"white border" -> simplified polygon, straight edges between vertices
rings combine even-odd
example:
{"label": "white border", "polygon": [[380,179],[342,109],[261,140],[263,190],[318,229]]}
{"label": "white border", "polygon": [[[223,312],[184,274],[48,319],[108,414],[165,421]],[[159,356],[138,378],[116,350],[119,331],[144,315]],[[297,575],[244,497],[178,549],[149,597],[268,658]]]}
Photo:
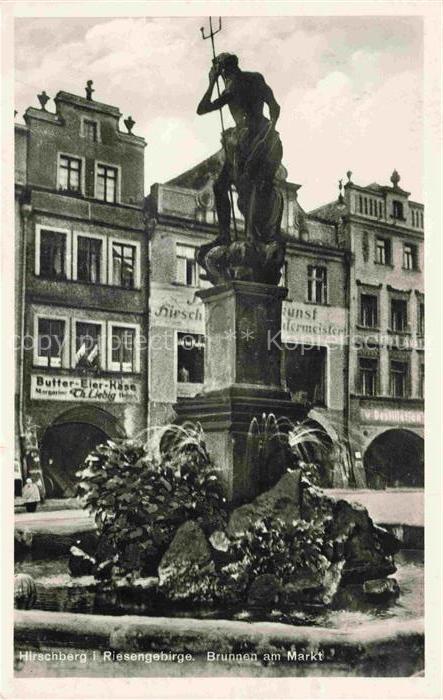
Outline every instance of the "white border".
{"label": "white border", "polygon": [[[313,263],[307,262],[305,269],[306,274],[305,281],[305,299],[302,303],[323,307],[328,307],[332,305],[329,302],[330,269],[327,261],[325,259],[325,262],[321,264],[314,262]],[[316,268],[324,268],[326,271],[326,290],[325,301],[319,302],[315,300],[309,300],[309,281],[310,281],[308,269],[309,267]]]}
{"label": "white border", "polygon": [[93,233],[77,230],[73,230],[72,235],[72,281],[79,281],[83,284],[95,284],[93,283],[77,279],[78,273],[78,237],[80,236],[85,238],[96,239],[102,241],[102,249],[100,271],[100,280],[96,284],[107,285],[107,279],[108,270],[107,259],[107,242],[108,236],[103,234]]}
{"label": "white border", "polygon": [[[108,360],[107,367],[108,371],[123,374],[129,374],[140,373],[140,368],[141,364],[140,359],[140,324],[129,323],[117,321],[107,321],[107,342]],[[112,357],[112,329],[117,327],[126,329],[126,328],[135,330],[135,335],[134,342],[135,346],[134,351],[134,366],[133,370],[129,371],[122,370],[119,365],[119,368],[113,366]]]}
{"label": "white border", "polygon": [[[121,204],[121,174],[122,170],[120,165],[114,163],[110,163],[105,161],[101,159],[94,159],[94,189],[93,198],[96,200],[105,204]],[[103,166],[111,168],[117,170],[116,187],[116,197],[115,201],[110,201],[103,199],[98,199],[97,194],[98,166]]]}
{"label": "white border", "polygon": [[127,238],[119,237],[108,237],[108,243],[109,247],[108,256],[108,284],[119,288],[120,289],[128,289],[117,284],[116,283],[113,278],[113,243],[128,246],[132,246],[136,248],[134,278],[134,288],[129,288],[129,291],[140,290],[141,286],[141,242]]}
{"label": "white border", "polygon": [[[242,678],[238,677],[208,678],[149,678],[149,691],[152,698],[231,698],[238,697],[264,699],[288,697],[333,698],[441,698],[441,507],[442,473],[434,467],[441,461],[442,423],[441,371],[443,338],[440,312],[442,291],[441,186],[442,182],[441,105],[441,4],[430,0],[338,2],[257,2],[245,0],[241,3],[211,2],[202,4],[172,1],[89,3],[80,0],[75,3],[5,3],[0,7],[4,40],[2,48],[4,79],[2,86],[4,165],[1,175],[4,230],[13,230],[14,214],[13,183],[13,58],[14,17],[118,17],[139,16],[170,17],[195,15],[197,24],[203,15],[262,16],[308,15],[319,16],[407,15],[424,18],[425,42],[424,60],[425,100],[424,110],[425,120],[424,146],[426,163],[425,175],[426,281],[427,376],[426,383],[426,509],[425,513],[426,539],[426,589],[426,677],[398,678],[313,677],[297,678]],[[3,623],[2,628],[2,696],[10,698],[51,698],[72,697],[74,691],[77,698],[146,698],[147,678],[75,678],[75,688],[70,678],[14,679],[12,673],[12,550],[13,502],[9,487],[13,460],[14,398],[14,249],[12,236],[3,238],[3,282],[1,312],[5,330],[0,354],[3,385],[2,424],[4,447],[4,479],[2,521],[4,572],[2,592]]]}
{"label": "white border", "polygon": [[81,323],[93,325],[97,325],[101,327],[101,337],[99,359],[99,366],[100,370],[105,371],[107,366],[106,355],[107,344],[106,335],[106,321],[80,317],[73,315],[71,318],[71,370],[78,370],[75,363],[76,353],[75,345],[76,347],[76,324]]}
{"label": "white border", "polygon": [[[174,329],[174,349],[173,353],[174,369],[174,382],[176,399],[180,397],[192,397],[201,392],[204,386],[204,383],[190,382],[183,383],[178,381],[178,334],[196,336],[202,336],[204,339],[204,353],[203,376],[205,372],[205,356],[207,344],[206,341],[206,337],[204,333],[197,333],[193,331],[185,331],[182,329]],[[190,387],[193,389],[179,391],[179,388],[184,387]]]}
{"label": "white border", "polygon": [[[73,194],[80,194],[85,196],[85,157],[78,154],[74,154],[63,151],[57,151],[57,176],[56,189],[58,194],[66,195],[69,196]],[[61,166],[60,161],[61,157],[66,157],[81,161],[80,174],[80,190],[66,190],[61,188],[60,179],[60,174]]]}
{"label": "white border", "polygon": [[[46,367],[53,370],[65,369],[69,369],[69,350],[71,334],[70,321],[69,316],[64,315],[64,312],[59,312],[59,310],[55,309],[50,313],[40,311],[37,309],[33,309],[33,367]],[[41,357],[38,354],[38,326],[39,320],[61,320],[65,322],[65,329],[64,340],[62,349],[61,362],[60,367],[50,365],[46,362],[43,362]]]}
{"label": "white border", "polygon": [[[72,263],[71,256],[71,230],[65,228],[40,224],[35,224],[34,259],[34,272],[36,276],[40,276],[40,257],[41,235],[41,231],[52,231],[66,235],[66,246],[65,261],[66,277],[69,281],[71,278]],[[59,280],[59,278],[55,278],[55,282]]]}

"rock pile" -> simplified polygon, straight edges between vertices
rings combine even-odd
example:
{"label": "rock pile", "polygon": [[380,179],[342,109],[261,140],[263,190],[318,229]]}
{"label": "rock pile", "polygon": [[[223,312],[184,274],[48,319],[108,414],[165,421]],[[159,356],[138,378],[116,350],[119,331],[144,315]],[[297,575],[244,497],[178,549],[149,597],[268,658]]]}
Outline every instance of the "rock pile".
{"label": "rock pile", "polygon": [[[327,495],[308,481],[298,469],[285,473],[274,487],[258,496],[253,502],[240,506],[232,511],[225,527],[215,526],[212,532],[205,531],[197,522],[190,520],[179,526],[171,543],[157,563],[158,584],[157,592],[162,599],[173,603],[200,604],[246,605],[252,609],[273,609],[277,606],[289,609],[324,606],[332,603],[336,597],[346,599],[346,589],[352,597],[352,590],[358,590],[358,595],[368,601],[390,601],[400,593],[396,581],[387,577],[396,571],[393,556],[401,544],[394,536],[373,523],[366,509],[359,505]],[[71,574],[90,573],[93,559],[76,548],[71,548]]]}
{"label": "rock pile", "polygon": [[[208,539],[196,522],[187,522],[179,528],[171,545],[159,564],[159,587],[169,599],[205,602],[216,600],[247,603],[251,607],[271,608],[278,604],[289,607],[330,605],[340,586],[366,582],[364,590],[368,597],[392,597],[399,588],[395,580],[385,578],[396,571],[393,556],[400,546],[396,538],[374,524],[365,508],[342,499],[335,499],[303,479],[299,471],[287,472],[273,488],[262,494],[251,503],[241,506],[233,511],[225,531],[214,532]],[[232,550],[239,539],[248,535],[259,522],[265,520],[289,526],[300,520],[318,527],[324,534],[316,566],[296,566],[292,575],[283,578],[276,573],[256,573],[248,571],[247,562],[243,567],[233,561]]]}

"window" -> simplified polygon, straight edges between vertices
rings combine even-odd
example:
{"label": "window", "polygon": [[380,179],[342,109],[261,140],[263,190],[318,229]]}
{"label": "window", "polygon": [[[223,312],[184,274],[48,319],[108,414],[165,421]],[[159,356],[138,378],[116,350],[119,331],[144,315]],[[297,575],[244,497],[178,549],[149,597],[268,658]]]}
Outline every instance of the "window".
{"label": "window", "polygon": [[101,367],[101,354],[102,350],[101,339],[102,332],[101,324],[77,321],[75,324],[75,351],[74,366],[77,368],[92,369]]}
{"label": "window", "polygon": [[371,198],[369,201],[369,215],[372,216],[373,216],[373,201]]}
{"label": "window", "polygon": [[415,227],[416,227],[416,214],[414,210],[411,210],[412,226]]}
{"label": "window", "polygon": [[397,332],[407,331],[407,301],[402,299],[391,299],[391,330]]}
{"label": "window", "polygon": [[36,245],[39,246],[39,261],[37,273],[49,279],[66,279],[67,275],[66,265],[67,261],[67,234],[65,233],[53,230],[39,229],[39,234],[36,240]]}
{"label": "window", "polygon": [[405,243],[403,247],[403,269],[408,270],[417,270],[417,247],[412,244],[407,244]]}
{"label": "window", "polygon": [[424,398],[425,382],[425,366],[423,362],[421,362],[419,368],[419,379],[418,394],[420,398]]}
{"label": "window", "polygon": [[420,302],[418,303],[417,316],[418,316],[417,321],[417,332],[419,336],[423,337],[425,333],[425,313],[424,302]]}
{"label": "window", "polygon": [[408,363],[401,361],[391,360],[390,369],[390,396],[399,398],[406,397],[407,393]]}
{"label": "window", "polygon": [[378,264],[387,265],[391,265],[391,247],[390,240],[378,237],[376,239],[376,246],[375,250],[376,254],[375,262]]}
{"label": "window", "polygon": [[361,195],[360,194],[358,198],[359,206],[359,213],[362,213],[363,211],[363,199]]}
{"label": "window", "polygon": [[91,120],[83,119],[83,136],[89,141],[93,142],[97,142],[98,138],[98,126],[97,122]]}
{"label": "window", "polygon": [[178,333],[177,338],[177,383],[203,383],[204,379],[204,336],[187,333]]}
{"label": "window", "polygon": [[375,295],[365,294],[361,294],[360,300],[361,312],[361,325],[370,328],[374,328],[378,326],[378,297]]}
{"label": "window", "polygon": [[77,236],[77,280],[92,283],[98,283],[101,281],[102,267],[102,261],[103,243],[100,239],[83,236]]}
{"label": "window", "polygon": [[176,281],[178,284],[190,286],[197,286],[197,264],[195,260],[195,248],[193,247],[180,244],[177,244],[176,249],[177,262],[176,273]]}
{"label": "window", "polygon": [[82,163],[81,159],[69,156],[60,155],[59,160],[59,188],[71,192],[81,192],[81,167]]}
{"label": "window", "polygon": [[58,319],[39,318],[38,323],[36,364],[40,366],[58,367],[62,367],[62,354],[65,337],[65,321]]}
{"label": "window", "polygon": [[364,212],[366,216],[368,213],[368,201],[367,197],[364,197]]}
{"label": "window", "polygon": [[135,288],[136,284],[136,246],[128,244],[112,242],[112,275],[113,283],[118,286],[129,289]]}
{"label": "window", "polygon": [[284,355],[286,385],[291,393],[293,400],[302,403],[309,402],[316,405],[326,405],[326,385],[327,351],[326,347],[316,347],[309,345],[298,344],[295,348],[285,348]]}
{"label": "window", "polygon": [[359,381],[361,394],[365,396],[377,396],[377,384],[378,360],[374,358],[365,358],[361,357],[359,360]]}
{"label": "window", "polygon": [[393,211],[392,215],[394,219],[404,220],[403,209],[403,203],[397,200],[393,200]]}
{"label": "window", "polygon": [[136,361],[136,331],[134,327],[114,326],[112,328],[111,353],[111,369],[115,371],[126,372],[137,372]]}
{"label": "window", "polygon": [[103,201],[111,203],[115,203],[117,199],[118,169],[115,167],[101,164],[97,164],[96,183],[96,198]]}
{"label": "window", "polygon": [[313,266],[309,265],[308,268],[308,301],[321,304],[327,304],[327,271],[326,267]]}

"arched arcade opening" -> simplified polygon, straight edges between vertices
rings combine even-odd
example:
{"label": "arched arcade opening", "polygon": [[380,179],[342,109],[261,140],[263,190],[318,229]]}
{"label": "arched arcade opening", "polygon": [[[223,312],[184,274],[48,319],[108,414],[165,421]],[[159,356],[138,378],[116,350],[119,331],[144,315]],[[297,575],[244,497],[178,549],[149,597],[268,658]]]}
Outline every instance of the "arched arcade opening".
{"label": "arched arcade opening", "polygon": [[80,406],[67,410],[55,419],[45,432],[41,442],[40,453],[43,472],[48,497],[70,497],[75,495],[76,473],[90,452],[98,445],[111,438],[125,437],[125,433],[115,417],[102,409],[92,406],[84,407]]}
{"label": "arched arcade opening", "polygon": [[419,488],[424,486],[424,438],[409,430],[401,429],[390,429],[380,434],[371,442],[364,455],[364,466],[368,488],[404,487]]}

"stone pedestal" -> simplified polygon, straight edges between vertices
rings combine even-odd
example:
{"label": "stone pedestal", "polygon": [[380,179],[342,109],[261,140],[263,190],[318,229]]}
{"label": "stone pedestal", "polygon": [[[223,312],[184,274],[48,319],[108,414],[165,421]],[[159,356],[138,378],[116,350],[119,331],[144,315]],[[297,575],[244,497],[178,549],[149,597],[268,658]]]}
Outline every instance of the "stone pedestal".
{"label": "stone pedestal", "polygon": [[[260,487],[257,464],[250,460],[248,434],[253,417],[260,421],[263,414],[273,413],[278,417],[287,416],[292,422],[304,417],[304,408],[293,403],[289,394],[281,387],[281,316],[282,302],[288,290],[277,286],[248,282],[233,282],[198,292],[205,305],[206,338],[204,391],[196,397],[180,400],[176,407],[179,421],[190,420],[201,424],[205,432],[208,450],[217,468],[221,471],[228,498],[238,504],[256,496]],[[275,464],[276,479],[281,465]]]}
{"label": "stone pedestal", "polygon": [[205,366],[205,394],[218,390],[234,387],[242,387],[261,388],[273,391],[281,391],[281,340],[280,335],[282,302],[287,294],[287,289],[278,286],[238,281],[198,292],[205,305],[206,341]]}

